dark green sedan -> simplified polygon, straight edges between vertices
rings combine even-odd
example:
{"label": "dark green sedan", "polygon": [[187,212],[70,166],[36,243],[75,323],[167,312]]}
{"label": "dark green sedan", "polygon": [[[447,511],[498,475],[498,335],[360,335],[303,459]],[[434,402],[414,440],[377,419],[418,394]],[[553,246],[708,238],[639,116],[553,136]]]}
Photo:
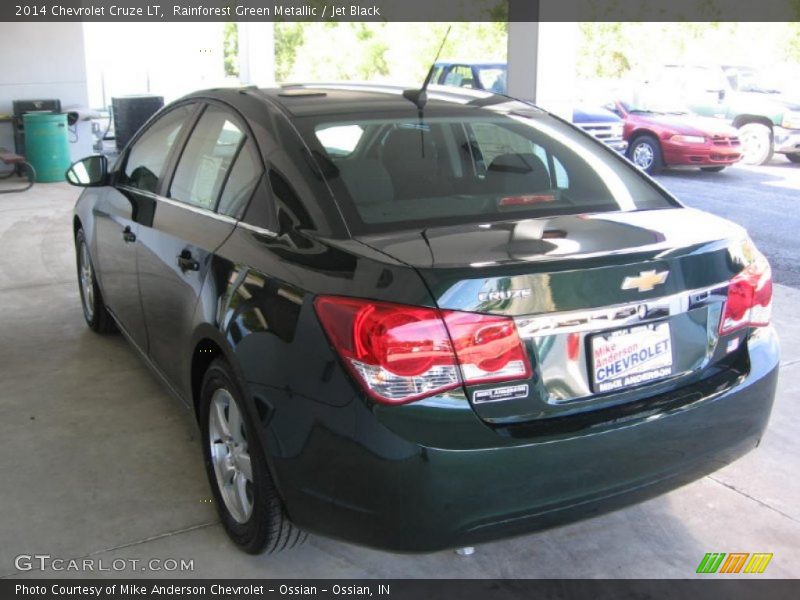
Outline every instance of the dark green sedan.
{"label": "dark green sedan", "polygon": [[607,511],[667,491],[719,468],[757,446],[767,425],[778,375],[779,347],[770,319],[772,288],[770,267],[740,226],[686,207],[622,157],[577,128],[531,105],[488,93],[430,88],[426,100],[397,88],[343,85],[206,91],[192,94],[164,108],[136,135],[113,166],[94,156],[72,165],[67,178],[85,188],[73,213],[78,273],[85,320],[96,332],[120,331],[199,423],[204,461],[222,522],[235,543],[250,553],[288,548],[311,532],[398,551],[431,551],[517,535]]}

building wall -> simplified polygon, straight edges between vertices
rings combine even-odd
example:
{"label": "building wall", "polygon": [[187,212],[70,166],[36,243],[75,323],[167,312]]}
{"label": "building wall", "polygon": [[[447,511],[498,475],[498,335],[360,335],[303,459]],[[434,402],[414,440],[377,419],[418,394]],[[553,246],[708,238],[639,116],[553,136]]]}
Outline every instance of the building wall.
{"label": "building wall", "polygon": [[108,107],[113,97],[142,94],[162,95],[167,103],[193,91],[237,83],[226,81],[224,73],[223,23],[210,22],[202,23],[166,23],[94,22],[85,24],[85,44],[90,104],[95,108]]}
{"label": "building wall", "polygon": [[[44,99],[59,98],[63,107],[86,107],[88,103],[86,66],[84,52],[83,27],[81,23],[18,23],[0,22],[0,54],[3,58],[0,70],[0,114],[12,114],[12,100],[23,99]],[[13,149],[13,133],[10,123],[0,123],[0,147]]]}

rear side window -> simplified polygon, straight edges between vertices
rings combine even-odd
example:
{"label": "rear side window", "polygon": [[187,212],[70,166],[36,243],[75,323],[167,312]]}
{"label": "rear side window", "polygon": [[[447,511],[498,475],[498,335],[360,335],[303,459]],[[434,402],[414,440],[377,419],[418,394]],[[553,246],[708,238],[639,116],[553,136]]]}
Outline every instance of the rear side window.
{"label": "rear side window", "polygon": [[247,139],[241,149],[236,158],[224,187],[219,203],[218,212],[235,218],[241,217],[252,194],[258,183],[263,171],[258,152],[252,140]]}
{"label": "rear side window", "polygon": [[[416,114],[393,118],[331,122],[320,116],[299,120],[308,137],[325,151],[332,167],[325,171],[350,228],[356,234],[474,222],[486,222],[557,215],[642,210],[680,206],[620,156],[561,120],[544,114],[531,115],[465,111],[456,116],[420,116]],[[333,130],[345,131],[356,126],[362,131],[359,142],[347,156],[327,149],[324,138]]]}
{"label": "rear side window", "polygon": [[209,210],[214,210],[229,170],[245,141],[245,135],[233,121],[227,111],[210,105],[205,111],[195,127],[184,150],[177,167],[170,191],[170,197],[183,202]]}
{"label": "rear side window", "polygon": [[157,191],[164,173],[169,154],[195,107],[190,104],[173,109],[154,122],[133,145],[129,151],[121,183],[144,191],[153,193]]}

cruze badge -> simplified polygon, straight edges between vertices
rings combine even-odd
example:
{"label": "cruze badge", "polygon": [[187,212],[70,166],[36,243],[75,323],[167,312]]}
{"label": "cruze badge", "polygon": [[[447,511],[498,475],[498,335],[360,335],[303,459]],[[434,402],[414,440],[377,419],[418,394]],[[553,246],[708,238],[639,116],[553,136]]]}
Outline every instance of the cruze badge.
{"label": "cruze badge", "polygon": [[484,292],[478,294],[478,300],[481,302],[501,300],[507,300],[528,297],[532,294],[530,288],[521,288],[523,289],[518,289],[498,291]]}
{"label": "cruze badge", "polygon": [[669,271],[656,272],[655,270],[641,272],[637,277],[625,277],[621,286],[621,290],[627,290],[636,289],[641,292],[653,290],[656,286],[665,283],[668,277]]}

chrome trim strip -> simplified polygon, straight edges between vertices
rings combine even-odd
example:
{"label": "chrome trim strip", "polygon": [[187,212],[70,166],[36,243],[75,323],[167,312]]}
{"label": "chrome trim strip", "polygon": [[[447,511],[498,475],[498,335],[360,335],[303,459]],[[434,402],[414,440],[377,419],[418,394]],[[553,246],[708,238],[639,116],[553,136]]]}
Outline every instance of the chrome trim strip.
{"label": "chrome trim strip", "polygon": [[726,299],[728,282],[705,288],[685,291],[668,296],[594,309],[586,309],[514,318],[520,336],[524,339],[578,332],[587,332],[604,330],[640,324],[675,315],[716,302],[722,302]]}
{"label": "chrome trim strip", "polygon": [[238,227],[255,233],[272,237],[278,237],[278,233],[265,228],[260,227],[252,225],[242,221],[237,222]]}
{"label": "chrome trim strip", "polygon": [[118,189],[124,190],[134,194],[140,195],[158,202],[164,203],[193,212],[200,215],[209,217],[235,226],[239,221],[231,217],[214,212],[207,209],[161,196],[148,191],[142,190],[124,185],[118,185]]}

